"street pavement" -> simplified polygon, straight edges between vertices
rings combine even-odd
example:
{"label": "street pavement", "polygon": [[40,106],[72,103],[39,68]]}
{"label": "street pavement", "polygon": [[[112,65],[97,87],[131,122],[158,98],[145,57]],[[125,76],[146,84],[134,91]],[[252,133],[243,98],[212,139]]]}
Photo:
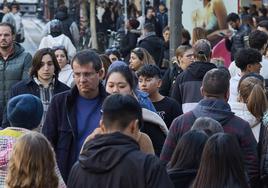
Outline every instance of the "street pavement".
{"label": "street pavement", "polygon": [[22,18],[22,20],[24,27],[25,37],[25,41],[22,43],[21,44],[25,49],[26,51],[31,53],[33,56],[34,54],[38,48],[39,45],[42,38],[42,31],[45,25],[45,23],[38,19],[37,19],[35,15],[29,15],[25,14]]}

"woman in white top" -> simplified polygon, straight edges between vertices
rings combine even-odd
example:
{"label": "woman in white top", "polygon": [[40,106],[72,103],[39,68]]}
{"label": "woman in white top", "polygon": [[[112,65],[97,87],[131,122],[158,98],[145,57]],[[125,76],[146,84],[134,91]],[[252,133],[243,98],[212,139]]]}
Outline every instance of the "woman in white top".
{"label": "woman in white top", "polygon": [[49,35],[42,38],[41,43],[40,41],[39,49],[46,48],[52,48],[56,46],[64,46],[67,51],[68,57],[70,60],[76,53],[76,49],[71,41],[68,36],[64,35],[62,29],[62,25],[61,21],[55,19],[51,21],[50,26],[50,33]]}
{"label": "woman in white top", "polygon": [[59,73],[58,77],[59,81],[63,82],[65,84],[70,87],[72,86],[73,82],[73,71],[70,64],[69,63],[67,52],[67,51],[64,46],[56,46],[58,47],[53,47],[54,52],[61,70]]}
{"label": "woman in white top", "polygon": [[265,90],[264,84],[264,80],[262,76],[253,73],[249,73],[251,74],[245,75],[241,78],[239,83],[238,86],[238,91],[239,95],[238,102],[231,102],[230,105],[232,110],[235,114],[236,115],[245,120],[248,121],[251,127],[253,133],[257,141],[259,140],[260,129],[261,125],[262,118],[267,110],[268,105]]}

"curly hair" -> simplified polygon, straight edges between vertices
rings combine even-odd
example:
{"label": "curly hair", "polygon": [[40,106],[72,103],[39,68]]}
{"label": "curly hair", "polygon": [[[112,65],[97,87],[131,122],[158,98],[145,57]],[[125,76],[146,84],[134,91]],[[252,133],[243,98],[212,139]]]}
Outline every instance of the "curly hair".
{"label": "curly hair", "polygon": [[11,158],[9,162],[7,178],[6,179],[6,186],[10,188],[20,187],[23,188],[39,188],[58,187],[59,181],[55,171],[55,165],[56,165],[54,152],[49,142],[42,134],[36,132],[32,132],[24,135],[18,139],[13,149]]}

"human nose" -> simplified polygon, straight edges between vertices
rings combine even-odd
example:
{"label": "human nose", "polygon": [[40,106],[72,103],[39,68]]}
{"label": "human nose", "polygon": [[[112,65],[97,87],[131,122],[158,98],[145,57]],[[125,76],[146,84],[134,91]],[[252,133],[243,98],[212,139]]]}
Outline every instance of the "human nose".
{"label": "human nose", "polygon": [[114,86],[112,90],[113,93],[119,93],[119,89],[118,86]]}

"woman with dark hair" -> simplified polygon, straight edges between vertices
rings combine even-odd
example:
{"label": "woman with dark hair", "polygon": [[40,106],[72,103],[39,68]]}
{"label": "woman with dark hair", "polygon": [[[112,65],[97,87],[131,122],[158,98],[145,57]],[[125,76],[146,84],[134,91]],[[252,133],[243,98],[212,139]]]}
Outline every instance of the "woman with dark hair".
{"label": "woman with dark hair", "polygon": [[132,50],[131,51],[129,63],[129,67],[134,71],[136,71],[145,64],[156,64],[153,57],[152,57],[146,49],[139,47],[136,48]]}
{"label": "woman with dark hair", "polygon": [[69,65],[69,60],[67,51],[64,46],[55,46],[57,47],[53,47],[54,53],[56,57],[61,70],[60,70],[58,78],[59,80],[60,81],[70,87],[72,86],[74,80],[73,77],[73,71],[70,64]]}
{"label": "woman with dark hair", "polygon": [[203,149],[208,138],[208,135],[203,131],[192,130],[183,135],[176,147],[169,163],[168,164],[168,172],[169,176],[174,184],[175,187],[184,188],[188,188],[191,184],[195,177],[196,176],[200,161]]}
{"label": "woman with dark hair", "polygon": [[151,139],[154,147],[155,155],[159,156],[166,137],[168,131],[167,127],[165,123],[158,114],[148,109],[148,105],[153,105],[147,95],[142,95],[136,90],[137,85],[134,81],[134,75],[128,66],[121,65],[110,69],[106,77],[106,89],[107,93],[112,94],[120,93],[121,94],[128,94],[134,96],[139,102],[142,108],[143,112],[143,119],[145,122],[144,126],[141,129],[141,131],[147,134]]}
{"label": "woman with dark hair", "polygon": [[243,164],[243,160],[241,150],[238,143],[237,139],[233,136],[229,134],[221,133],[217,133],[208,139],[207,143],[206,143],[203,151],[199,168],[198,172],[193,184],[192,188],[250,188],[246,180],[245,171]]}
{"label": "woman with dark hair", "polygon": [[[34,56],[32,60],[32,66],[30,70],[30,78],[25,80],[20,81],[11,88],[10,98],[22,94],[32,94],[40,98],[43,104],[44,110],[43,117],[41,123],[41,128],[45,119],[46,113],[52,97],[56,94],[70,89],[69,87],[58,80],[58,76],[60,71],[60,67],[58,63],[55,55],[52,49],[48,48],[44,48],[37,51]],[[4,114],[3,121],[3,126],[5,127],[10,126]]]}

